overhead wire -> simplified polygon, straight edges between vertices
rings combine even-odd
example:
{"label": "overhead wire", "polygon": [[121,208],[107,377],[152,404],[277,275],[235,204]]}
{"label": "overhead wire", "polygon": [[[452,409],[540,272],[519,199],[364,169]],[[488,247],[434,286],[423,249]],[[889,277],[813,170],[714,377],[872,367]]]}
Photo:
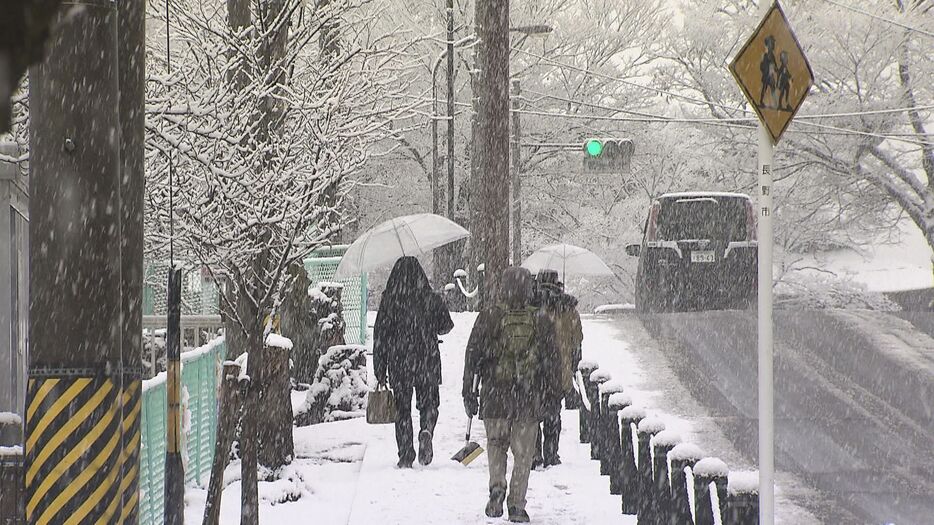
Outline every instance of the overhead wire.
{"label": "overhead wire", "polygon": [[[169,169],[169,221],[170,235],[169,239],[170,261],[170,266],[174,271],[175,266],[174,257],[174,244],[175,240],[174,229],[174,165],[171,151],[168,155]],[[166,0],[165,4],[166,14],[166,54],[167,73],[170,77],[172,70],[171,59],[171,41],[170,10],[171,0]]]}
{"label": "overhead wire", "polygon": [[[873,110],[865,112],[853,112],[849,113],[820,115],[821,114],[804,115],[802,120],[796,123],[800,125],[846,133],[885,139],[889,139],[922,146],[933,145],[923,140],[913,140],[909,138],[903,138],[899,135],[891,135],[875,133],[807,121],[812,119],[851,116],[904,112],[916,110],[934,110],[934,106],[922,106],[917,108],[907,108],[892,110]],[[703,100],[637,83],[624,79],[596,72],[561,62],[517,48],[513,49],[543,60],[553,65],[575,70],[649,91],[690,101],[699,104],[717,107],[737,112],[754,113],[750,110]],[[650,122],[653,118],[661,121],[704,124],[716,121],[725,122],[741,122],[756,120],[752,118],[692,119],[682,119],[655,115],[644,119],[600,118],[596,120],[612,120],[644,122]],[[628,110],[603,106],[603,110],[633,113]],[[587,102],[563,99],[567,102],[584,105],[599,106]],[[556,113],[544,116],[561,116]],[[918,135],[907,135],[912,138]],[[544,95],[549,97],[558,98],[550,95]]]}
{"label": "overhead wire", "polygon": [[824,0],[824,1],[844,9],[878,20],[900,27],[909,31],[930,37],[934,37],[934,32],[928,31],[907,25],[888,18],[865,11],[833,0]]}

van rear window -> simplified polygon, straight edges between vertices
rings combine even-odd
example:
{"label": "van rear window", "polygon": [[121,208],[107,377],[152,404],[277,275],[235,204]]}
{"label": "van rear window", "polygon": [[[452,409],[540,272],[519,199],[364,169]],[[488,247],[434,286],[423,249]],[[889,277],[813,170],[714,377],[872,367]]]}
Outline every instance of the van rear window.
{"label": "van rear window", "polygon": [[747,237],[745,204],[744,199],[719,197],[693,197],[678,199],[666,199],[662,201],[657,220],[658,237],[663,240],[696,240],[701,239],[729,241],[743,241]]}

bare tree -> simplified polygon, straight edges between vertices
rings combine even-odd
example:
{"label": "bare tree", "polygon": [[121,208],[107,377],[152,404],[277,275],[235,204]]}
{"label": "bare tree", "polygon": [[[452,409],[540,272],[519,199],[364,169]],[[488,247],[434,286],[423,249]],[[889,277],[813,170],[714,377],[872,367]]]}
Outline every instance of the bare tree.
{"label": "bare tree", "polygon": [[[241,437],[243,484],[243,523],[257,523],[257,446],[278,446],[292,436],[266,432],[275,425],[259,424],[266,385],[264,348],[265,318],[276,309],[287,289],[286,270],[319,245],[331,241],[343,226],[342,204],[351,176],[366,162],[370,146],[386,136],[393,120],[403,117],[412,105],[395,102],[407,83],[398,51],[370,31],[381,9],[366,0],[333,0],[316,4],[298,0],[229,1],[227,7],[193,1],[176,3],[170,36],[181,45],[173,46],[171,55],[153,56],[147,125],[150,168],[147,207],[149,249],[163,253],[173,240],[182,256],[193,259],[226,284],[220,308],[249,351],[248,373],[251,377]],[[340,45],[330,36],[340,27]],[[322,35],[328,35],[326,47],[318,45]]]}

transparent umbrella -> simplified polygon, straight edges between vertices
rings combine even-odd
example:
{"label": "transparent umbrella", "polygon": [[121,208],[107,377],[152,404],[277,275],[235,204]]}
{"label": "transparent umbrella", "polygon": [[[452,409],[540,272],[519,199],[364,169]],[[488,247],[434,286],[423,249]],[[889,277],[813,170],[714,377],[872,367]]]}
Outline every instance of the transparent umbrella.
{"label": "transparent umbrella", "polygon": [[335,278],[345,278],[388,265],[396,261],[399,257],[424,255],[436,248],[471,235],[467,230],[450,220],[436,214],[424,213],[398,217],[388,220],[373,227],[361,235],[349,246],[336,271]]}
{"label": "transparent umbrella", "polygon": [[601,258],[591,251],[584,248],[568,244],[556,244],[543,247],[531,254],[521,265],[534,273],[544,269],[560,270],[563,281],[567,279],[568,275],[575,276],[613,276],[614,273]]}

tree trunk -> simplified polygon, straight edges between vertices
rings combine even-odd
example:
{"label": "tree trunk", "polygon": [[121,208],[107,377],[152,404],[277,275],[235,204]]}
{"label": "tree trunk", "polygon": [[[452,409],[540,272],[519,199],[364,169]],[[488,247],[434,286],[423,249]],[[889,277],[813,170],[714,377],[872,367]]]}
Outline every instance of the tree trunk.
{"label": "tree trunk", "polygon": [[509,159],[509,0],[478,0],[476,6],[478,34],[484,44],[480,52],[480,69],[483,73],[480,92],[478,119],[480,139],[478,143],[480,182],[477,188],[480,208],[479,223],[475,227],[479,234],[478,249],[486,268],[482,302],[497,295],[499,277],[508,264],[509,223],[508,219]]}
{"label": "tree trunk", "polygon": [[260,395],[260,405],[264,413],[264,424],[259,426],[257,438],[259,443],[258,463],[274,472],[293,461],[294,449],[292,426],[293,419],[291,406],[289,366],[290,353],[287,349],[265,347],[265,369],[263,373],[265,383]]}
{"label": "tree trunk", "polygon": [[262,405],[263,373],[265,369],[262,320],[257,310],[255,317],[244,321],[250,323],[246,335],[247,347],[249,351],[247,370],[250,380],[247,392],[240,439],[241,461],[241,525],[258,525],[258,452],[259,444],[257,440],[259,421],[264,410]]}

